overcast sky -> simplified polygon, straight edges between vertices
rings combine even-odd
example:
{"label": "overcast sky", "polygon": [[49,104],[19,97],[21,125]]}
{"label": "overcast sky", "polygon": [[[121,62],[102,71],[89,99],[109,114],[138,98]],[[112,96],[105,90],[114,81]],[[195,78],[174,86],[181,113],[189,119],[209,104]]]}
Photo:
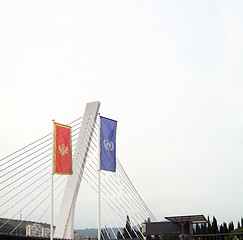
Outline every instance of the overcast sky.
{"label": "overcast sky", "polygon": [[157,0],[63,1],[13,1],[1,0],[0,5],[0,94],[1,110],[0,159],[52,131],[52,119],[65,124],[82,116],[87,102],[101,101],[100,113],[104,116],[118,121],[117,138],[117,155],[141,196],[158,220],[163,220],[165,216],[195,214],[202,214],[216,217],[219,223],[233,221],[237,222],[243,215],[243,192],[242,188],[243,178],[243,49],[243,0],[205,0],[201,1],[189,0]]}

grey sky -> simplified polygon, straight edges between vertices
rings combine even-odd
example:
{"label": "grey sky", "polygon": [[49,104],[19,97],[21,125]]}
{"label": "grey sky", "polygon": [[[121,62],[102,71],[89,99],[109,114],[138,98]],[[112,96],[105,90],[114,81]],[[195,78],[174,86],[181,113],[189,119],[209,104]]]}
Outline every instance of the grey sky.
{"label": "grey sky", "polygon": [[139,0],[127,1],[0,1],[0,71],[1,131],[0,140],[1,146],[0,159],[52,131],[52,119],[65,124],[81,116],[87,102],[101,101],[101,115],[118,120],[117,140],[118,144],[117,155],[137,189],[158,220],[162,220],[164,216],[184,214],[202,214],[216,217],[219,222],[232,220],[237,221],[243,216],[242,204],[243,196],[242,188],[243,130],[243,70],[242,66],[243,52],[243,30],[242,1],[188,1],[143,1]]}

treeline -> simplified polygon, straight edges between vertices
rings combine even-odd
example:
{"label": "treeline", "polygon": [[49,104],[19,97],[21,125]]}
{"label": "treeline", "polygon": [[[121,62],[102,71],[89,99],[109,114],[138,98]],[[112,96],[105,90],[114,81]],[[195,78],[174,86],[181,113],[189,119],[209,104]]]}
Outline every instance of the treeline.
{"label": "treeline", "polygon": [[[127,214],[125,226],[120,232],[120,229],[118,228],[117,236],[113,236],[114,232],[112,235],[109,230],[109,229],[105,227],[105,228],[101,230],[101,238],[102,240],[115,239],[135,239],[140,240],[144,239],[144,237],[141,232],[141,229],[138,229],[138,226],[136,226],[132,227],[131,224],[129,216]],[[134,229],[136,228],[137,230]]]}
{"label": "treeline", "polygon": [[142,239],[144,238],[142,234],[141,233],[141,228],[140,231],[136,230],[131,227],[131,224],[129,216],[127,216],[125,227],[126,228],[123,228],[122,232],[118,231],[117,235],[117,239],[126,239],[137,238]]}
{"label": "treeline", "polygon": [[194,230],[196,235],[205,234],[216,234],[231,233],[237,230],[237,232],[243,232],[243,219],[242,217],[240,221],[239,220],[237,226],[234,226],[234,225],[233,221],[229,222],[228,224],[224,222],[220,225],[219,226],[217,220],[214,216],[212,221],[211,222],[208,216],[207,222],[208,221],[207,223],[197,224],[195,229]]}

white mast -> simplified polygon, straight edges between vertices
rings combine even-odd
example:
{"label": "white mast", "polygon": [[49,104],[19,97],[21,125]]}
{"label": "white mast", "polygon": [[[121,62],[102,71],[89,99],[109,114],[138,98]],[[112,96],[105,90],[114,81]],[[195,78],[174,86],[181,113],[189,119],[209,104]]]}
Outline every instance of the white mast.
{"label": "white mast", "polygon": [[101,204],[100,200],[101,196],[100,191],[100,114],[98,114],[98,129],[99,127],[98,134],[98,240],[102,239],[101,238]]}
{"label": "white mast", "polygon": [[54,167],[54,141],[55,137],[54,136],[55,123],[54,121],[56,120],[52,120],[53,122],[53,144],[52,148],[53,147],[52,159],[52,163],[51,167],[52,165],[51,174],[51,219],[50,234],[50,239],[53,240],[53,183]]}
{"label": "white mast", "polygon": [[[77,197],[85,166],[87,155],[89,149],[90,143],[87,143],[85,139],[91,139],[92,134],[94,126],[87,127],[90,123],[90,118],[95,122],[98,114],[100,103],[98,102],[90,102],[92,103],[87,103],[80,130],[73,157],[73,172],[76,174],[69,175],[68,178],[62,202],[56,227],[54,237],[55,238],[73,239],[74,221],[75,206]],[[85,148],[84,154],[80,154],[81,148]]]}

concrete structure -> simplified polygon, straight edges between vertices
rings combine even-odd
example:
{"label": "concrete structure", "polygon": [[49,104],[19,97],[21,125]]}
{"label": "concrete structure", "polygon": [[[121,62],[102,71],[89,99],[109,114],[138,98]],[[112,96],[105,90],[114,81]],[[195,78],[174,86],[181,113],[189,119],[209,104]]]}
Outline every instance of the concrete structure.
{"label": "concrete structure", "polygon": [[100,103],[98,102],[87,103],[80,130],[79,135],[76,145],[75,151],[72,158],[73,164],[73,171],[75,174],[70,175],[68,178],[60,210],[57,225],[56,230],[54,234],[54,238],[69,239],[74,239],[74,230],[73,226],[74,224],[74,220],[75,206],[78,193],[84,170],[86,162],[87,154],[89,150],[90,145],[89,140],[91,139],[95,122],[99,111]]}

